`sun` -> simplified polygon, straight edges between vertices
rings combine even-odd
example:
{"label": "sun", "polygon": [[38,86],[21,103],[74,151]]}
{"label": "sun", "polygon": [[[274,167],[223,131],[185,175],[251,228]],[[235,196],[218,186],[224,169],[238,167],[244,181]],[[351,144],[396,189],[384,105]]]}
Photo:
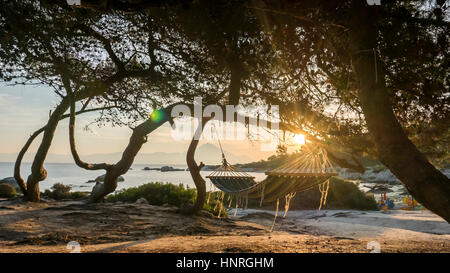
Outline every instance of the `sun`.
{"label": "sun", "polygon": [[303,145],[306,143],[305,135],[301,134],[296,134],[293,139],[296,144]]}

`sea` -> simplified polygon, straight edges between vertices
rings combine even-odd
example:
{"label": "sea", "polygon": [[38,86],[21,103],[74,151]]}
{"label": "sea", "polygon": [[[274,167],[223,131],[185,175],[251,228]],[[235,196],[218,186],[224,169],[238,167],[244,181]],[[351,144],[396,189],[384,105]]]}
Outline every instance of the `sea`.
{"label": "sea", "polygon": [[[41,192],[51,188],[56,183],[60,183],[71,186],[73,191],[88,191],[90,192],[95,183],[86,183],[90,180],[94,180],[97,177],[106,173],[102,170],[91,171],[83,169],[71,163],[46,163],[44,166],[48,173],[47,179],[39,183]],[[134,164],[130,170],[123,176],[126,181],[118,183],[118,190],[137,186],[151,182],[159,182],[177,184],[182,184],[187,187],[195,188],[195,185],[190,175],[190,171],[176,171],[162,172],[158,170],[142,170],[146,167],[155,168],[159,168],[168,164]],[[14,163],[0,162],[0,180],[4,178],[13,176]],[[23,163],[21,167],[21,174],[25,181],[31,171],[31,163]],[[261,181],[267,176],[261,172],[247,172],[254,177],[256,181]],[[207,183],[208,190],[213,189],[206,176],[213,171],[201,171],[201,174]],[[169,165],[179,169],[187,169],[186,165],[176,165]]]}

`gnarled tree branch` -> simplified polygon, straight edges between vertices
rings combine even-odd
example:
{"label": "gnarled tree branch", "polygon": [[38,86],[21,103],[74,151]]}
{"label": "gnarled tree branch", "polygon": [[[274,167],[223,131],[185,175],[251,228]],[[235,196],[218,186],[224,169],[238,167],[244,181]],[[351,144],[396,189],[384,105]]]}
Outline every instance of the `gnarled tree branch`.
{"label": "gnarled tree branch", "polygon": [[206,183],[200,174],[201,169],[204,165],[202,161],[199,166],[195,160],[195,152],[198,145],[200,136],[206,124],[212,118],[208,117],[209,118],[203,118],[201,123],[199,125],[189,146],[186,157],[186,161],[192,178],[196,186],[197,190],[197,194],[196,201],[193,207],[186,212],[194,214],[200,211],[203,207],[206,197]]}
{"label": "gnarled tree branch", "polygon": [[71,153],[77,166],[89,170],[98,170],[102,169],[106,170],[110,168],[111,167],[110,165],[106,163],[94,164],[87,163],[81,160],[81,159],[76,149],[75,138],[74,134],[75,132],[75,101],[74,94],[73,92],[69,94],[70,106],[69,132],[69,141],[70,145]]}

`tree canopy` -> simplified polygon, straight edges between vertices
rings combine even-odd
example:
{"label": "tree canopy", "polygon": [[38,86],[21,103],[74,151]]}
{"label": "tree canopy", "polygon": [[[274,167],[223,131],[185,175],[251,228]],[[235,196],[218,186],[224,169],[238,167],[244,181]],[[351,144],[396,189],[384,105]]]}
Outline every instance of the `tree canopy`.
{"label": "tree canopy", "polygon": [[[328,0],[282,1],[167,1],[127,0],[81,1],[81,6],[70,6],[64,1],[3,1],[0,13],[0,70],[2,79],[22,83],[39,83],[51,86],[62,99],[43,130],[44,138],[37,153],[27,185],[34,187],[46,176],[43,164],[58,122],[70,108],[74,123],[75,101],[83,103],[82,110],[90,106],[104,110],[97,121],[141,128],[137,121],[146,120],[150,112],[158,108],[170,109],[174,103],[190,101],[198,95],[207,103],[250,105],[276,104],[280,106],[282,130],[305,133],[314,143],[348,151],[354,155],[370,154],[377,157],[397,175],[420,201],[426,203],[431,196],[441,191],[439,203],[450,204],[445,192],[449,191],[448,179],[430,164],[424,154],[437,161],[448,158],[449,128],[449,51],[450,40],[449,5],[444,1],[397,1],[371,7],[363,0],[333,1]],[[406,160],[415,165],[418,173],[408,173]],[[425,191],[429,176],[434,186]],[[140,139],[152,130],[145,130],[139,134]],[[436,204],[429,202],[429,207],[437,208]],[[450,216],[444,211],[441,215]]]}

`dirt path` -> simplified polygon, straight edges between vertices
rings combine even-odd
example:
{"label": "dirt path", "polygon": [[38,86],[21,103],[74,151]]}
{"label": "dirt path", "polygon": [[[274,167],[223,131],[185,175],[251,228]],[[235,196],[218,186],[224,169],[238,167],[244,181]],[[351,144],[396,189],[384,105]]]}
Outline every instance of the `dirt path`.
{"label": "dirt path", "polygon": [[278,218],[275,232],[268,232],[274,218],[270,214],[263,212],[253,212],[238,219],[218,219],[207,213],[193,217],[180,214],[177,208],[152,206],[144,204],[123,204],[115,203],[87,205],[77,202],[58,202],[37,204],[14,201],[0,201],[0,252],[71,252],[67,247],[68,242],[75,241],[79,243],[82,252],[369,252],[366,245],[372,241],[376,241],[382,252],[450,252],[450,238],[446,235],[435,234],[436,238],[403,236],[397,239],[391,236],[384,237],[379,234],[373,237],[340,236],[314,223],[317,219],[307,220],[300,218]]}

